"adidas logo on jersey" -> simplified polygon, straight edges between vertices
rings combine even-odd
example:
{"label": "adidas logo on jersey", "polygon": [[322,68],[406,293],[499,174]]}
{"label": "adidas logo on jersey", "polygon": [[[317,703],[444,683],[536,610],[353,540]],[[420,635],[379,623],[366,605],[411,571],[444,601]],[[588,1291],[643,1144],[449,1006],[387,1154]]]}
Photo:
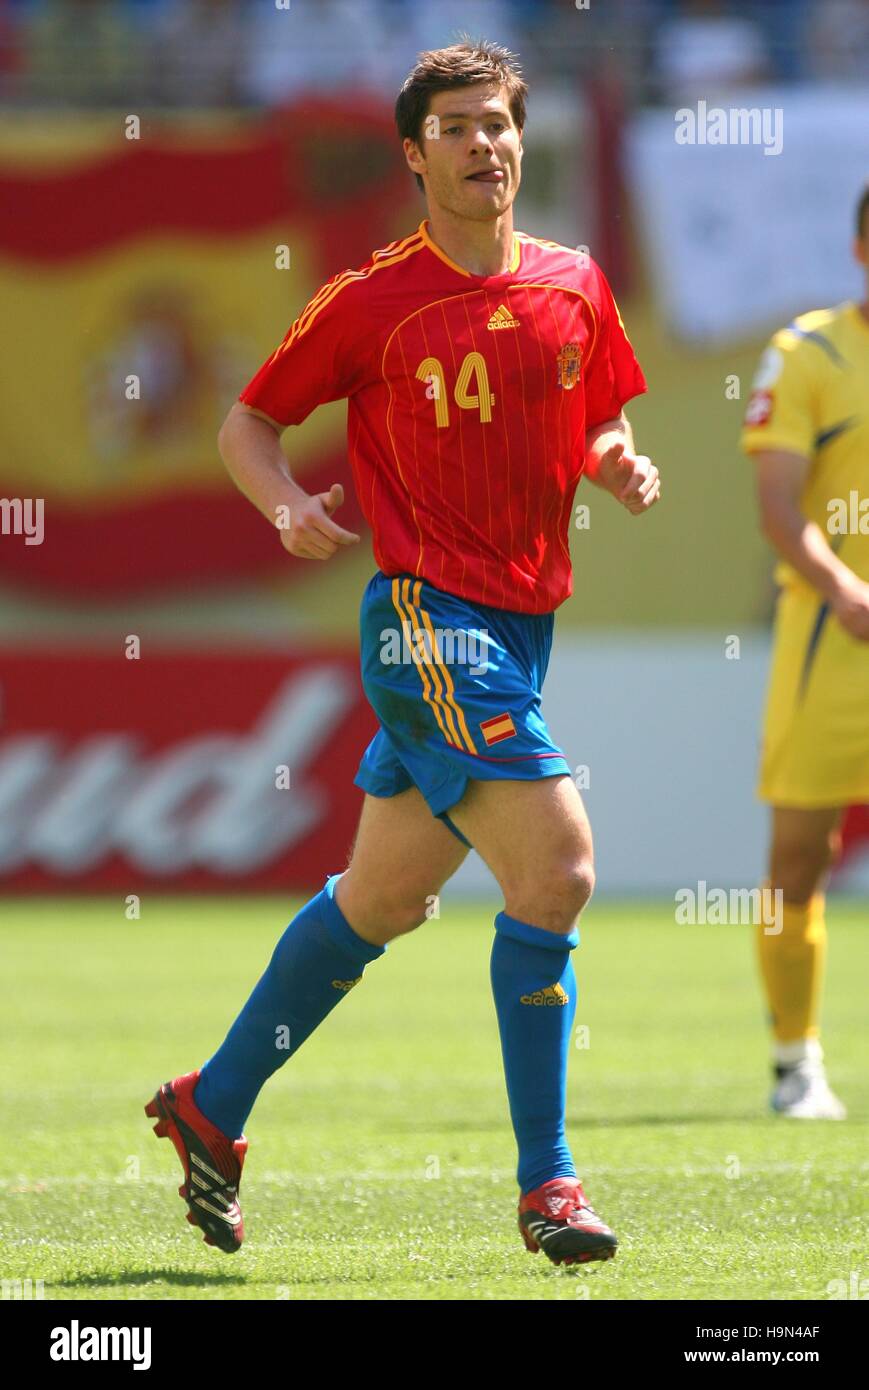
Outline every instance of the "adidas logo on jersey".
{"label": "adidas logo on jersey", "polygon": [[569,1004],[569,997],[561,985],[557,983],[529,994],[520,996],[520,1003],[528,1005],[563,1006]]}
{"label": "adidas logo on jersey", "polygon": [[490,330],[510,328],[514,328],[519,326],[519,320],[513,317],[508,309],[502,304],[498,308],[491,316],[486,327]]}

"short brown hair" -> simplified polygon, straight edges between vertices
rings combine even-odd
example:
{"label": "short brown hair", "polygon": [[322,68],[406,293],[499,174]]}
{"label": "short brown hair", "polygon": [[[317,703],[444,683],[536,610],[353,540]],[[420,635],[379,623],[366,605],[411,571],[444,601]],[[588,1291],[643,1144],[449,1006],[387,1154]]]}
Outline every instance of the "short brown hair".
{"label": "short brown hair", "polygon": [[[510,113],[517,128],[521,131],[525,126],[527,86],[522,78],[517,56],[502,46],[480,39],[475,41],[462,34],[461,41],[445,48],[420,53],[416,63],[403,84],[395,104],[395,118],[400,139],[411,138],[420,148],[423,122],[429,113],[430,98],[434,93],[486,82],[495,83],[506,88]],[[417,173],[415,177],[420,190],[424,189],[422,177]]]}
{"label": "short brown hair", "polygon": [[869,182],[864,187],[857,203],[856,216],[856,234],[858,238],[862,238],[865,230],[864,226],[869,210]]}

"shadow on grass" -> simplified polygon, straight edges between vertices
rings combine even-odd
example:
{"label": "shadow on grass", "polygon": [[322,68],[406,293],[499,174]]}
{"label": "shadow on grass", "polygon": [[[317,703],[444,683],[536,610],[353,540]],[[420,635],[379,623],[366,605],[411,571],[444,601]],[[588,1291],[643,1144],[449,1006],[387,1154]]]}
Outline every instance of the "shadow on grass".
{"label": "shadow on grass", "polygon": [[52,1288],[90,1288],[129,1285],[139,1286],[160,1282],[185,1287],[200,1285],[219,1286],[244,1286],[248,1281],[243,1277],[229,1274],[209,1273],[162,1268],[145,1271],[120,1270],[114,1273],[96,1274],[85,1274],[64,1279],[52,1280]]}
{"label": "shadow on grass", "polygon": [[566,1123],[587,1128],[613,1128],[638,1126],[659,1126],[701,1124],[728,1124],[752,1122],[766,1118],[767,1113],[762,1106],[742,1113],[711,1114],[699,1112],[671,1115],[654,1114],[646,1115],[639,1114],[620,1116],[591,1116],[573,1115],[567,1117]]}

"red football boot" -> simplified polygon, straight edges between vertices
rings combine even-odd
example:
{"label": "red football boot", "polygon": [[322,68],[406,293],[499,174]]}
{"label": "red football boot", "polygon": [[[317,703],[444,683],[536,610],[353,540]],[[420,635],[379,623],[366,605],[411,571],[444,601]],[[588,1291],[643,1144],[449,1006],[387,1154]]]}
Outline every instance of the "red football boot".
{"label": "red football boot", "polygon": [[247,1145],[245,1136],[232,1141],[213,1125],[197,1108],[192,1097],[201,1072],[196,1070],[162,1085],[151,1101],[144,1107],[146,1115],[158,1121],[153,1128],[158,1137],[170,1137],[184,1168],[185,1182],[178,1190],[188,1205],[187,1221],[203,1229],[205,1243],[216,1246],[228,1253],[234,1253],[241,1247],[244,1237],[243,1219],[237,1196]]}
{"label": "red football boot", "polygon": [[555,1265],[568,1264],[610,1259],[615,1255],[618,1242],[614,1234],[597,1215],[587,1201],[581,1183],[577,1178],[563,1176],[552,1179],[520,1198],[518,1209],[520,1231],[527,1249],[535,1254],[541,1249]]}

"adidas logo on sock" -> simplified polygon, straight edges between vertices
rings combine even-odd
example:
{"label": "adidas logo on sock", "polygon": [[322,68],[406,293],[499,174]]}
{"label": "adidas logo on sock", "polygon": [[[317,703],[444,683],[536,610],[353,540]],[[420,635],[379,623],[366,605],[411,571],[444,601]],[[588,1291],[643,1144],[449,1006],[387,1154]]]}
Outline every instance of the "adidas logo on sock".
{"label": "adidas logo on sock", "polygon": [[566,992],[560,984],[557,983],[529,994],[520,996],[520,1003],[528,1005],[563,1006],[569,1004],[569,998]]}

